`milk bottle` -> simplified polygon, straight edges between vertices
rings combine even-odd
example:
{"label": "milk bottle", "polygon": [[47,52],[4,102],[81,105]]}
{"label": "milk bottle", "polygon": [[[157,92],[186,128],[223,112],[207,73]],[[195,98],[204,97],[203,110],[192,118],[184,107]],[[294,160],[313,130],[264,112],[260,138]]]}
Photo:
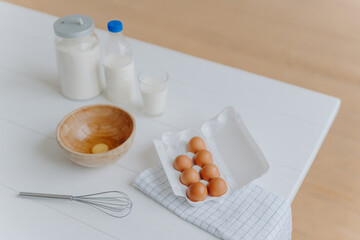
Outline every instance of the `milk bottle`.
{"label": "milk bottle", "polygon": [[122,32],[123,28],[122,22],[117,20],[113,20],[108,23],[108,28],[110,36],[106,46],[105,52],[104,65],[106,81],[106,94],[109,100],[113,102],[118,104],[122,104],[131,103],[135,101],[136,97],[135,76],[134,65],[131,46],[125,38]]}

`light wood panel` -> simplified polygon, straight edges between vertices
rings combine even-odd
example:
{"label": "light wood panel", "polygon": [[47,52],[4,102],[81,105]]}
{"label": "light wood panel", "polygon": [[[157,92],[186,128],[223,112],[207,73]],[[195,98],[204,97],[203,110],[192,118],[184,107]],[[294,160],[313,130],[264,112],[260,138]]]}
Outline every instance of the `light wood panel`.
{"label": "light wood panel", "polygon": [[360,149],[360,26],[360,2],[355,0],[306,0],[302,1],[286,0],[255,0],[251,1],[235,0],[218,1],[214,0],[182,1],[166,0],[138,1],[124,0],[81,0],[75,1],[65,0],[61,1],[51,0],[8,0],[10,2],[59,16],[76,13],[86,14],[94,18],[97,26],[104,29],[108,20],[118,18],[125,22],[126,35],[228,65],[297,85],[336,96],[342,99],[342,105],[338,116],[296,198],[293,203],[293,240],[305,239],[360,239]]}

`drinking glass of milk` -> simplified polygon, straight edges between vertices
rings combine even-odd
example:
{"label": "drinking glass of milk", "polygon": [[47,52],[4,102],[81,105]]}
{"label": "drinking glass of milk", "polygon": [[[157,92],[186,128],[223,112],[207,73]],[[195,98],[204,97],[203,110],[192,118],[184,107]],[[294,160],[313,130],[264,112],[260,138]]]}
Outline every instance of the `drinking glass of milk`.
{"label": "drinking glass of milk", "polygon": [[160,115],[164,112],[165,108],[168,89],[168,75],[165,71],[158,69],[154,69],[150,70],[141,71],[138,76],[139,86],[143,101],[144,111],[148,114],[154,116]]}

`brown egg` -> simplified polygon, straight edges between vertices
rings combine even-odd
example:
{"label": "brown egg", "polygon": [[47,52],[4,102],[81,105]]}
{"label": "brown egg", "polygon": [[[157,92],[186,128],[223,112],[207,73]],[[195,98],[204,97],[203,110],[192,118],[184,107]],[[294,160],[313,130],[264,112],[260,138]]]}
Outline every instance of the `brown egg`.
{"label": "brown egg", "polygon": [[205,149],[206,149],[206,145],[203,139],[197,136],[191,139],[187,145],[187,151],[189,152],[193,152],[195,154],[199,151]]}
{"label": "brown egg", "polygon": [[227,187],[226,183],[223,179],[218,177],[211,180],[210,181],[207,187],[208,187],[209,196],[216,197],[218,197],[226,193],[227,189]]}
{"label": "brown egg", "polygon": [[207,164],[203,166],[203,167],[200,171],[201,178],[207,181],[211,180],[212,179],[220,176],[220,173],[218,167],[214,164]]}
{"label": "brown egg", "polygon": [[207,164],[209,164],[213,162],[212,154],[207,150],[200,150],[200,151],[196,153],[193,159],[194,160],[194,164],[199,166],[202,167]]}
{"label": "brown egg", "polygon": [[205,184],[204,184],[200,182],[197,182],[190,185],[186,192],[187,197],[192,201],[196,202],[205,200],[208,192],[206,187]]}
{"label": "brown egg", "polygon": [[192,162],[190,158],[188,156],[184,155],[179,155],[174,161],[173,165],[175,169],[181,172],[185,171],[184,170],[192,167]]}
{"label": "brown egg", "polygon": [[200,180],[200,176],[198,172],[195,169],[191,168],[187,168],[189,169],[185,169],[180,176],[180,182],[185,185],[188,186],[196,182],[199,182]]}

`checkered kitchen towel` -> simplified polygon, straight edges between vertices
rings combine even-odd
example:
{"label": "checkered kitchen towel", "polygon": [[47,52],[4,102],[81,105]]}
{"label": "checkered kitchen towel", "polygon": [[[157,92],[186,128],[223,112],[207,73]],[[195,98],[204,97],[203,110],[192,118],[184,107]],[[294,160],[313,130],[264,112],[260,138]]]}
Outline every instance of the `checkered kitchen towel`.
{"label": "checkered kitchen towel", "polygon": [[162,167],[148,169],[141,173],[134,182],[135,186],[147,195],[180,217],[190,222],[216,236],[223,239],[253,240],[257,239],[266,240],[278,239],[285,240],[290,240],[292,227],[291,210],[289,202],[284,198],[276,194],[262,188],[254,184],[249,184],[240,190],[233,191],[220,203],[210,201],[199,207],[193,207],[189,205],[184,197],[179,197],[173,194],[172,190]]}

